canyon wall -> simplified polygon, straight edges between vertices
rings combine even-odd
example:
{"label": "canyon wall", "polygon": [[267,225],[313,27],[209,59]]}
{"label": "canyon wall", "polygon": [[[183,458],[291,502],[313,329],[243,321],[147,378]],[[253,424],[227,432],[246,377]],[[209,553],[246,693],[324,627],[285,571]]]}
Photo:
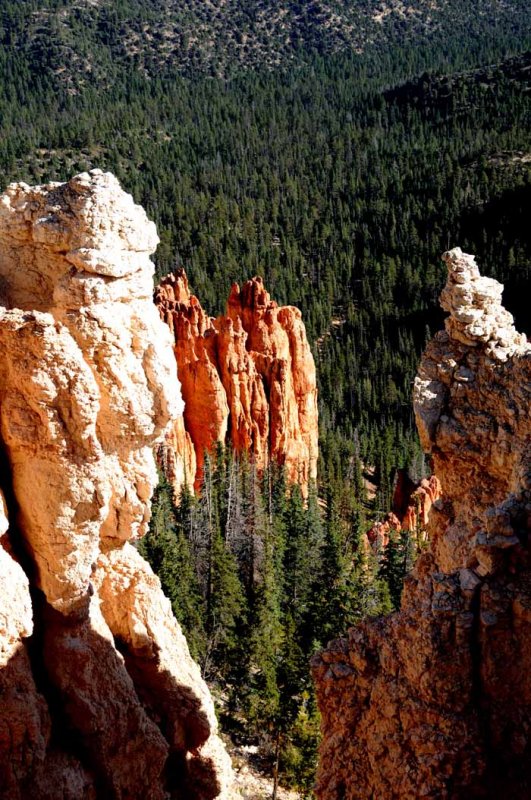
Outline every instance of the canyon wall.
{"label": "canyon wall", "polygon": [[178,495],[184,480],[198,489],[201,485],[205,453],[213,452],[217,443],[222,443],[237,452],[251,454],[258,471],[264,471],[270,460],[285,467],[288,482],[299,483],[306,494],[309,481],[316,478],[318,447],[317,395],[315,366],[299,310],[293,307],[280,307],[271,300],[260,278],[249,280],[241,287],[234,283],[227,304],[227,313],[214,319],[207,315],[194,295],[190,294],[186,275],[182,269],[162,279],[155,293],[155,301],[162,319],[168,324],[175,342],[174,348],[184,403],[184,429],[180,422],[171,430],[161,451],[161,458]]}
{"label": "canyon wall", "polygon": [[13,183],[0,199],[0,797],[5,800],[143,799],[228,797],[231,774],[230,763],[219,738],[212,700],[158,581],[131,542],[146,533],[150,497],[157,480],[153,449],[183,412],[169,332],[152,304],[153,266],[149,257],[158,243],[155,227],[110,174],[95,170],[64,183],[35,187]]}
{"label": "canyon wall", "polygon": [[480,275],[473,257],[456,249],[444,255],[449,275],[440,303],[449,314],[445,331],[437,334],[424,353],[414,388],[415,413],[422,444],[431,455],[443,492],[431,511],[429,529],[431,544],[406,580],[400,612],[360,624],[313,659],[313,671],[322,717],[322,738],[316,797],[329,800],[428,798],[482,798],[522,800],[531,796],[531,585],[529,538],[531,523],[531,346],[514,328],[511,315],[501,307],[502,285]]}

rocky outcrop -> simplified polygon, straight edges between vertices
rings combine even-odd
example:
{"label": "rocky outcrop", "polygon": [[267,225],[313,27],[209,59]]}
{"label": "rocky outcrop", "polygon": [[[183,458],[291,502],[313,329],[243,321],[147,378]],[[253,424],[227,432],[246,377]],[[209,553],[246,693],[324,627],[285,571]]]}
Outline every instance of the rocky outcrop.
{"label": "rocky outcrop", "polygon": [[511,316],[501,306],[502,285],[480,275],[473,258],[456,249],[444,255],[450,276],[441,301],[449,313],[445,331],[436,335],[424,354],[414,388],[415,413],[423,447],[430,452],[443,490],[429,517],[430,547],[418,560],[405,585],[400,612],[353,628],[314,659],[313,667],[323,728],[316,796],[330,800],[377,797],[382,800],[398,798],[529,798],[531,791],[531,583],[529,540],[531,521],[531,346],[514,329]]}
{"label": "rocky outcrop", "polygon": [[154,226],[112,175],[96,170],[65,183],[36,187],[13,183],[0,199],[0,449],[2,485],[7,500],[0,530],[0,798],[48,800],[91,798],[212,798],[227,795],[231,767],[217,734],[212,700],[156,577],[129,542],[145,533],[149,519],[149,500],[157,479],[153,450],[182,409],[170,337],[151,302],[153,266],[149,258],[158,241]]}
{"label": "rocky outcrop", "polygon": [[[279,307],[270,298],[260,278],[254,278],[240,287],[234,283],[228,301],[226,314],[214,319],[205,313],[196,297],[190,294],[186,275],[182,269],[162,279],[155,293],[155,301],[161,316],[170,328],[175,341],[175,353],[185,406],[184,414],[185,434],[174,429],[167,440],[162,456],[163,462],[169,464],[169,473],[178,494],[183,475],[192,475],[196,490],[200,487],[205,453],[211,453],[218,442],[250,455],[261,472],[271,461],[285,466],[288,482],[300,483],[304,492],[316,474],[318,446],[317,396],[315,366],[299,310],[293,307]],[[188,449],[183,449],[186,469],[175,469],[171,465],[180,461],[175,442],[187,442],[186,433],[193,444],[195,462]]]}
{"label": "rocky outcrop", "polygon": [[424,478],[418,483],[411,480],[406,471],[401,469],[397,474],[392,503],[392,510],[386,514],[384,518],[374,523],[367,533],[368,541],[373,549],[378,552],[385,549],[393,532],[407,531],[415,535],[420,541],[425,542],[427,537],[427,528],[431,509],[434,503],[441,495],[441,487],[437,476],[433,475],[429,478]]}

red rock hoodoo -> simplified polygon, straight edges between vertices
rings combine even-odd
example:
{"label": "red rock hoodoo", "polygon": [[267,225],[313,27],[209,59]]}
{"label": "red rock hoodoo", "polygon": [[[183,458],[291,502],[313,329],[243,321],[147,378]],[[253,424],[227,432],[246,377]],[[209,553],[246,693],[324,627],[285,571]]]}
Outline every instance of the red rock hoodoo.
{"label": "red rock hoodoo", "polygon": [[322,737],[316,796],[322,800],[401,800],[405,798],[523,800],[531,796],[531,583],[530,557],[531,503],[531,346],[514,328],[512,318],[501,306],[502,285],[480,275],[473,258],[456,249],[444,255],[450,277],[440,301],[447,312],[446,331],[438,333],[424,354],[414,388],[415,411],[422,444],[432,455],[435,472],[441,481],[442,495],[431,511],[429,524],[430,548],[418,560],[405,585],[400,612],[359,625],[314,658],[313,671],[322,717]]}
{"label": "red rock hoodoo", "polygon": [[[184,431],[173,431],[166,441],[162,458],[170,467],[168,473],[178,494],[185,475],[198,489],[201,483],[204,454],[212,451],[218,441],[237,451],[251,454],[258,470],[263,470],[270,460],[286,467],[288,482],[299,482],[305,491],[310,480],[316,477],[318,446],[317,393],[315,366],[299,310],[293,307],[280,307],[270,298],[260,278],[254,278],[240,287],[234,283],[227,304],[227,313],[214,320],[205,313],[196,297],[190,294],[186,275],[182,269],[162,279],[155,293],[155,301],[162,319],[169,325],[175,341],[175,352],[184,403]],[[183,462],[184,453],[184,469],[175,469],[171,465]]]}

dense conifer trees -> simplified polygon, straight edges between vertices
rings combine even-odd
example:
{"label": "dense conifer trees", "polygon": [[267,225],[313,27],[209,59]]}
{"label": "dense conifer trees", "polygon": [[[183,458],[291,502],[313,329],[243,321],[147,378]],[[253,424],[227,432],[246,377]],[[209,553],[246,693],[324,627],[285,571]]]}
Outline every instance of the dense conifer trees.
{"label": "dense conifer trees", "polygon": [[[451,38],[430,48],[393,47],[376,61],[347,53],[288,72],[242,74],[228,82],[206,78],[185,79],[178,74],[159,71],[149,79],[135,68],[112,66],[113,82],[86,81],[74,90],[51,68],[40,69],[30,53],[13,45],[0,50],[0,132],[0,181],[62,179],[91,165],[113,170],[157,223],[162,241],[155,257],[160,275],[182,262],[207,312],[217,314],[231,282],[260,273],[277,301],[300,306],[318,362],[323,473],[338,469],[346,480],[352,463],[347,453],[355,438],[358,457],[379,470],[382,509],[388,500],[392,469],[418,459],[410,402],[411,383],[426,336],[441,326],[437,296],[444,279],[439,253],[456,243],[477,253],[483,271],[494,273],[507,283],[506,302],[523,330],[530,324],[522,290],[530,279],[531,247],[526,215],[530,200],[530,127],[529,56],[492,63],[502,40],[488,50],[489,66],[440,77],[432,72],[406,84],[395,85],[421,67],[442,68],[452,52],[452,70],[477,57]],[[20,12],[13,8],[7,16],[5,30],[17,29]],[[524,28],[513,37],[512,48],[525,45]]]}
{"label": "dense conifer trees", "polygon": [[219,688],[224,698],[222,709],[228,728],[244,723],[246,737],[257,741],[277,774],[306,793],[311,787],[319,723],[307,664],[312,654],[356,620],[390,610],[388,591],[373,559],[365,552],[360,539],[362,508],[354,501],[340,514],[341,496],[331,488],[324,503],[319,502],[315,485],[304,502],[298,486],[287,488],[282,470],[274,466],[259,478],[252,463],[234,459],[230,453],[219,449],[215,456],[207,458],[202,493],[195,499],[185,492],[177,509],[172,503],[170,486],[162,479],[155,495],[150,532],[139,545],[158,575],[205,675]]}

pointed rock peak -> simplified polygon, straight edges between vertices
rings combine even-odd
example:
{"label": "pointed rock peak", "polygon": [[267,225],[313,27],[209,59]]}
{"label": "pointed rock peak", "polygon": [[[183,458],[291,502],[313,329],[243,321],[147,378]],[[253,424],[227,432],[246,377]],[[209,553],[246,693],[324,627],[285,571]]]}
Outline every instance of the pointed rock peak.
{"label": "pointed rock peak", "polygon": [[193,296],[190,295],[189,285],[187,275],[184,268],[177,268],[172,272],[165,276],[156,287],[154,296],[156,305],[170,302],[188,304]]}
{"label": "pointed rock peak", "polygon": [[227,316],[234,320],[239,317],[241,312],[242,302],[239,284],[236,282],[232,284],[227,302],[226,310]]}
{"label": "pointed rock peak", "polygon": [[442,258],[448,269],[448,281],[441,295],[441,307],[451,315],[445,322],[446,331],[452,339],[472,347],[486,345],[493,356],[503,360],[526,345],[526,337],[516,332],[512,315],[503,308],[501,300],[504,285],[495,280],[481,275],[473,255],[466,254],[458,247],[443,254]]}
{"label": "pointed rock peak", "polygon": [[450,280],[454,280],[457,283],[466,283],[468,280],[480,277],[480,273],[475,261],[475,255],[465,254],[459,246],[451,250],[444,253],[441,258],[447,265]]}
{"label": "pointed rock peak", "polygon": [[271,299],[269,294],[265,288],[262,277],[256,276],[243,284],[240,295],[242,308],[254,309],[271,306]]}
{"label": "pointed rock peak", "polygon": [[187,275],[184,268],[177,268],[174,273],[174,281],[173,285],[175,298],[176,302],[181,302],[185,303],[189,301],[191,297]]}

